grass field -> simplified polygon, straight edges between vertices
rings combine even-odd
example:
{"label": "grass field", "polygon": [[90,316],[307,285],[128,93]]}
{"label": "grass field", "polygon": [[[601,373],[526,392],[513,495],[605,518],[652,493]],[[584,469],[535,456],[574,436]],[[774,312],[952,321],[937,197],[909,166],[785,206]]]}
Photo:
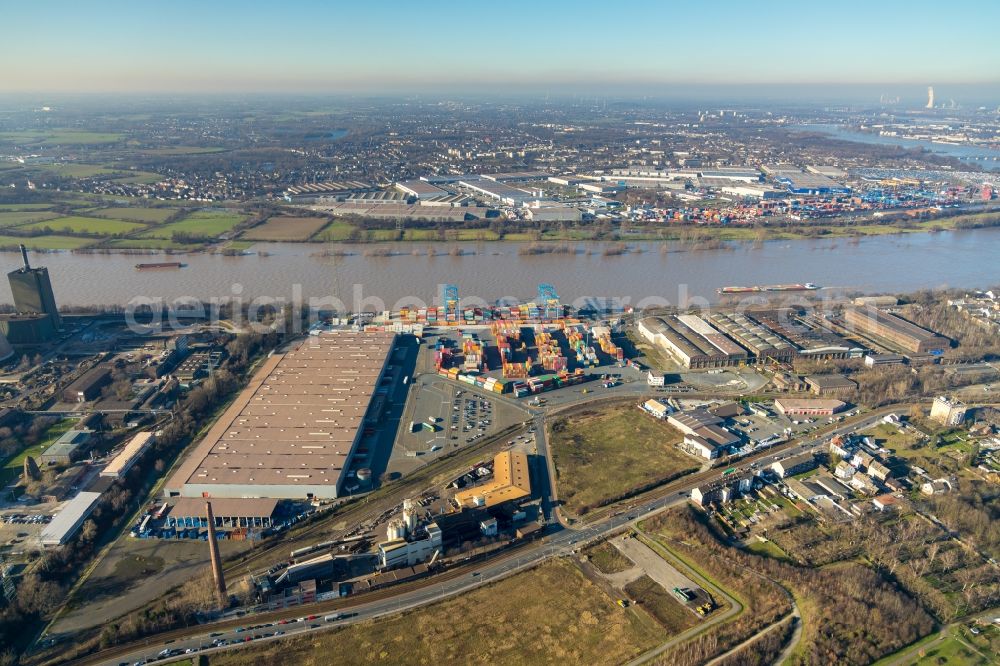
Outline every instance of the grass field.
{"label": "grass field", "polygon": [[44,131],[0,132],[0,141],[15,143],[52,145],[93,145],[118,142],[123,135],[112,133],[106,133],[61,129]]}
{"label": "grass field", "polygon": [[574,565],[557,559],[532,570],[421,609],[382,620],[364,622],[339,630],[258,645],[253,651],[241,650],[209,656],[209,666],[266,666],[290,664],[316,666],[334,663],[404,665],[461,664],[503,664],[507,665],[552,664],[618,664],[655,645],[664,638],[630,609],[623,609],[580,573]]}
{"label": "grass field", "polygon": [[144,227],[146,225],[114,219],[104,219],[75,216],[66,216],[26,225],[20,228],[27,230],[48,228],[58,232],[88,233],[104,235],[110,235],[130,232]]}
{"label": "grass field", "polygon": [[67,163],[61,164],[44,165],[43,168],[65,178],[89,178],[108,175],[116,173],[115,169],[111,169],[97,165],[74,163]]}
{"label": "grass field", "polygon": [[791,561],[787,554],[781,548],[771,541],[767,541],[763,542],[754,540],[747,546],[747,550],[762,555],[785,561]]}
{"label": "grass field", "polygon": [[221,152],[226,149],[219,147],[204,147],[182,146],[175,146],[166,148],[141,149],[142,153],[150,155],[167,156],[204,154]]}
{"label": "grass field", "polygon": [[150,184],[158,182],[163,179],[161,175],[152,172],[142,171],[126,171],[124,176],[112,179],[116,182],[128,184]]}
{"label": "grass field", "polygon": [[303,217],[279,216],[268,219],[264,224],[256,226],[244,233],[241,237],[247,240],[262,241],[306,241],[328,224],[327,218],[315,217]]}
{"label": "grass field", "polygon": [[621,572],[632,568],[634,565],[631,561],[609,542],[605,541],[583,550],[583,554],[587,556],[590,563],[601,572],[605,574],[611,574]]}
{"label": "grass field", "polygon": [[682,439],[682,434],[664,422],[642,413],[629,402],[585,408],[573,415],[558,418],[552,425],[550,446],[558,480],[558,495],[567,510],[578,515],[698,469],[698,463],[673,446]]}
{"label": "grass field", "polygon": [[114,239],[107,243],[108,247],[120,249],[172,250],[189,250],[200,246],[179,243],[166,239],[144,238],[127,238],[125,239]]}
{"label": "grass field", "polygon": [[24,449],[14,456],[8,459],[0,470],[0,488],[4,487],[16,479],[22,473],[25,458],[30,455],[38,462],[40,454],[77,422],[71,419],[65,419],[55,423],[47,429],[44,436],[39,443]]}
{"label": "grass field", "polygon": [[32,211],[47,210],[52,208],[53,204],[49,203],[26,203],[22,204],[0,204],[0,212]]}
{"label": "grass field", "polygon": [[679,633],[697,624],[697,619],[693,613],[685,608],[668,592],[664,588],[649,577],[645,575],[626,585],[624,591],[635,604],[650,615],[670,634]]}
{"label": "grass field", "polygon": [[171,239],[176,232],[214,238],[230,230],[244,220],[245,216],[239,214],[219,211],[195,211],[181,220],[141,233],[142,238]]}
{"label": "grass field", "polygon": [[122,220],[147,223],[162,223],[169,217],[177,213],[177,210],[173,208],[151,208],[129,207],[110,207],[108,208],[97,208],[90,211],[92,214]]}
{"label": "grass field", "polygon": [[80,248],[93,243],[94,239],[57,235],[46,235],[31,237],[21,237],[0,235],[0,247],[7,248],[16,248],[18,244],[23,244],[28,248],[34,250],[67,250]]}
{"label": "grass field", "polygon": [[42,221],[54,218],[59,216],[58,214],[46,211],[24,211],[22,212],[0,212],[0,227],[6,227],[15,226],[35,221]]}
{"label": "grass field", "polygon": [[315,239],[319,241],[334,242],[347,240],[354,229],[354,226],[343,220],[334,220],[318,234]]}

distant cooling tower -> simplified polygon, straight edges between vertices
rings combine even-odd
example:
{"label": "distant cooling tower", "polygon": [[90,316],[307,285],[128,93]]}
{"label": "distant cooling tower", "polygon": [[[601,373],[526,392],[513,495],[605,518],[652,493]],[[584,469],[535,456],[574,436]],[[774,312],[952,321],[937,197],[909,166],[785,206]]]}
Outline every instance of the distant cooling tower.
{"label": "distant cooling tower", "polygon": [[928,109],[934,109],[934,90],[932,86],[928,86],[928,101],[926,107]]}

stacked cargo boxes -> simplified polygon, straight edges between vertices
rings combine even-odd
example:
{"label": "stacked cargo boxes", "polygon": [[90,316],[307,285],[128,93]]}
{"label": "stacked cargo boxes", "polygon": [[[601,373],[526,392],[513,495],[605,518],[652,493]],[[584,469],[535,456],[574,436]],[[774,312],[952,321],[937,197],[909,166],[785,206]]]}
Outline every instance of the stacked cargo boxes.
{"label": "stacked cargo boxes", "polygon": [[603,352],[618,361],[624,360],[624,351],[612,342],[611,335],[611,329],[606,326],[595,326],[592,330],[594,336]]}
{"label": "stacked cargo boxes", "polygon": [[567,358],[561,354],[561,350],[557,341],[540,326],[536,326],[535,339],[538,352],[538,360],[544,370],[557,372],[567,369]]}
{"label": "stacked cargo boxes", "polygon": [[466,372],[482,372],[484,365],[484,353],[483,346],[473,333],[463,333],[462,342],[462,346],[464,357],[464,362],[463,367]]}

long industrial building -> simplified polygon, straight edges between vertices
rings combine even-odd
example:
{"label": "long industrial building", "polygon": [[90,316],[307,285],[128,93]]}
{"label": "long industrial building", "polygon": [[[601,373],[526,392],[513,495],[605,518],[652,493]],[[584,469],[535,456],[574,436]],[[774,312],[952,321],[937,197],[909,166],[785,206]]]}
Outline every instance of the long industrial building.
{"label": "long industrial building", "polygon": [[512,206],[520,205],[536,197],[529,192],[505,184],[500,182],[483,180],[462,180],[459,184],[476,193]]}
{"label": "long industrial building", "polygon": [[239,498],[336,498],[340,493],[354,453],[363,434],[365,423],[376,418],[380,410],[379,389],[395,340],[395,334],[336,331],[312,335],[293,351],[269,357],[248,385],[165,486],[167,496]]}
{"label": "long industrial building", "polygon": [[759,323],[787,339],[798,348],[799,355],[810,358],[829,359],[860,358],[865,350],[861,347],[844,339],[821,326],[818,322],[814,325],[808,325],[802,320],[787,312],[766,311],[752,313],[753,318]]}
{"label": "long industrial building", "polygon": [[703,319],[694,315],[679,315],[681,316],[648,317],[639,321],[637,328],[640,334],[648,341],[666,350],[683,365],[688,368],[726,367],[746,364],[748,357],[747,352],[725,336]]}
{"label": "long industrial building", "polygon": [[844,318],[848,325],[865,333],[881,337],[912,353],[920,353],[939,352],[949,348],[950,344],[949,339],[914,324],[888,312],[871,307],[845,309]]}
{"label": "long industrial building", "polygon": [[740,313],[714,313],[711,317],[712,322],[719,328],[748,350],[757,362],[763,362],[769,359],[784,363],[790,362],[796,354],[796,348],[788,340],[768,327],[761,324]]}

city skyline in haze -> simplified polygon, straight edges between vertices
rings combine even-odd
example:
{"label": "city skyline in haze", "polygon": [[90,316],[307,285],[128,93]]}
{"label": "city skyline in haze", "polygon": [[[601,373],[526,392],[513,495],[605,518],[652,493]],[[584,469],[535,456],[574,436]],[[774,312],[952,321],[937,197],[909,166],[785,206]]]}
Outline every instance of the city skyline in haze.
{"label": "city skyline in haze", "polygon": [[748,3],[721,1],[706,5],[640,2],[617,5],[585,1],[534,4],[517,0],[500,7],[458,2],[337,4],[297,0],[280,4],[177,1],[165,10],[127,2],[72,3],[59,0],[42,4],[4,3],[7,33],[0,49],[2,60],[11,64],[0,81],[0,92],[190,92],[369,93],[547,91],[662,93],[668,87],[815,85],[893,86],[917,97],[932,83],[945,94],[946,86],[997,88],[1000,45],[992,34],[1000,18],[1000,5],[959,0],[944,9],[926,2],[841,3],[835,7],[789,2]]}

